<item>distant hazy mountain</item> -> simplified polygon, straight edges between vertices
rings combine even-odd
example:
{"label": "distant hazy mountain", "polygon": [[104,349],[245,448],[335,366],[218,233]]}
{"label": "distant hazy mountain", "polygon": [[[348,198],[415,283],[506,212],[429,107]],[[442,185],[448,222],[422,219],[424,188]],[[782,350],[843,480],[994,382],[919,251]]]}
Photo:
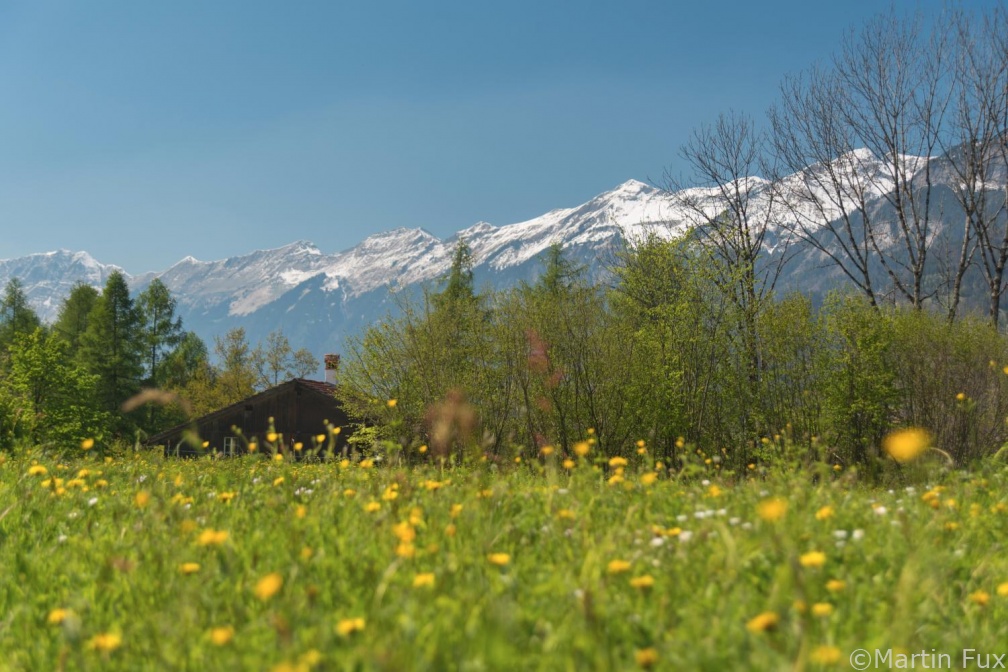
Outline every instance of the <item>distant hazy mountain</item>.
{"label": "distant hazy mountain", "polygon": [[[326,252],[306,241],[218,261],[201,261],[189,256],[162,272],[129,277],[133,291],[140,291],[153,277],[160,277],[177,299],[184,324],[211,345],[214,336],[234,326],[244,326],[253,342],[281,327],[294,345],[307,347],[318,354],[341,351],[345,337],[396,309],[392,291],[412,292],[446,274],[457,239],[463,236],[473,252],[477,284],[505,288],[523,279],[533,280],[541,270],[540,256],[552,243],[560,243],[572,258],[596,269],[625,236],[638,237],[650,230],[669,237],[684,232],[688,218],[677,197],[633,179],[576,207],[553,210],[528,221],[501,226],[480,222],[443,241],[423,229],[398,229],[372,236],[344,252]],[[53,321],[68,290],[79,280],[100,287],[116,266],[100,263],[85,252],[60,251],[0,261],[0,284],[15,276],[23,282],[30,300],[44,320]],[[781,287],[822,291],[844,280],[819,254],[807,253],[794,261]],[[862,176],[871,176],[880,208],[885,207],[886,175],[869,153],[861,150],[845,157],[845,164]],[[698,189],[686,192],[713,215],[723,207],[715,191]],[[770,207],[769,183],[755,176],[749,184],[756,195],[754,209]],[[798,175],[780,181],[784,189],[800,188]],[[768,252],[774,253],[778,235],[767,236]]]}

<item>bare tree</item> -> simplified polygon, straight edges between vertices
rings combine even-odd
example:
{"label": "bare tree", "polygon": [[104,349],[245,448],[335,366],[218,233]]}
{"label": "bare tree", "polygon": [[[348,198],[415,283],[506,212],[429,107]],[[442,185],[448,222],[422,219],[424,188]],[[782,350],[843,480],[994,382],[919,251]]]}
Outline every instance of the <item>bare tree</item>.
{"label": "bare tree", "polygon": [[797,235],[835,263],[875,305],[878,301],[880,286],[875,276],[881,268],[895,294],[919,309],[931,294],[924,284],[928,249],[933,237],[931,157],[939,145],[949,93],[946,83],[947,45],[942,32],[923,34],[919,17],[907,22],[893,12],[873,18],[861,31],[849,34],[828,69],[816,68],[784,80],[781,102],[770,113],[774,145],[782,168],[794,176],[779,183],[780,198],[791,210],[791,225]]}
{"label": "bare tree", "polygon": [[692,177],[689,182],[665,172],[663,187],[672,194],[680,212],[702,243],[714,252],[723,265],[717,278],[721,291],[740,309],[743,337],[750,352],[758,357],[756,342],[756,321],[766,300],[771,297],[788,256],[792,236],[788,230],[780,231],[776,223],[780,213],[776,203],[776,192],[760,174],[775,171],[766,165],[767,139],[748,116],[736,113],[721,114],[713,124],[700,126],[681,149],[680,154],[692,168]]}
{"label": "bare tree", "polygon": [[975,180],[968,192],[978,244],[979,267],[987,286],[989,302],[988,314],[993,324],[998,326],[1001,300],[1005,290],[1005,269],[1008,264],[1008,223],[1005,216],[1008,197],[1008,12],[1003,8],[998,8],[985,17],[981,27],[974,27],[967,19],[959,22],[960,45],[964,55],[961,75],[968,103],[975,107],[972,128],[966,130],[964,140],[974,142],[963,161],[968,164],[963,172]]}

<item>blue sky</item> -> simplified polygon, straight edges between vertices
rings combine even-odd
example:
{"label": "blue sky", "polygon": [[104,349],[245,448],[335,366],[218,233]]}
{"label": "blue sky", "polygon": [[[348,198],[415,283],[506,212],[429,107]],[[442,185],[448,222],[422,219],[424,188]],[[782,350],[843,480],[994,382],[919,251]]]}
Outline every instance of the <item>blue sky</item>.
{"label": "blue sky", "polygon": [[[781,77],[827,57],[845,32],[885,7],[873,1],[689,2],[523,2],[380,2],[67,1],[25,0],[0,5],[0,259],[60,248],[85,250],[132,273],[164,269],[187,254],[212,260],[307,238],[329,253],[352,246],[371,233],[402,226],[421,227],[443,237],[483,219],[501,226],[584,201],[629,179],[658,180],[664,169],[681,170],[676,151],[696,126],[731,108],[758,116],[773,102]],[[940,0],[903,4],[933,12]]]}

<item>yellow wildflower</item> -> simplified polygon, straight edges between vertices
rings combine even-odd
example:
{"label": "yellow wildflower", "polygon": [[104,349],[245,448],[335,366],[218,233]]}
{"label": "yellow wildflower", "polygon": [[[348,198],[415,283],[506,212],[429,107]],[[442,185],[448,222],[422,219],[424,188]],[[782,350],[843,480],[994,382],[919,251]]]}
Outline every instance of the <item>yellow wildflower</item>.
{"label": "yellow wildflower", "polygon": [[1008,582],[1005,582],[998,585],[996,589],[997,595],[1001,597],[1008,597]]}
{"label": "yellow wildflower", "polygon": [[815,514],[815,518],[820,521],[828,520],[830,518],[834,515],[834,508],[828,505],[820,508]]}
{"label": "yellow wildflower", "polygon": [[207,529],[201,532],[197,540],[197,544],[201,546],[221,545],[228,539],[228,531]]}
{"label": "yellow wildflower", "polygon": [[659,661],[659,655],[656,648],[648,648],[635,651],[635,661],[639,667],[647,669],[652,667]]}
{"label": "yellow wildflower", "polygon": [[217,646],[224,646],[230,643],[233,639],[235,632],[234,627],[229,625],[227,626],[215,627],[210,630],[210,638],[212,643]]}
{"label": "yellow wildflower", "polygon": [[397,403],[397,399],[392,398],[394,399],[389,399],[387,402],[387,407],[391,409],[396,407]]}
{"label": "yellow wildflower", "polygon": [[575,467],[575,463],[573,460],[569,459],[565,459],[562,463],[563,468],[568,469],[572,469]]}
{"label": "yellow wildflower", "polygon": [[140,491],[135,494],[134,500],[135,504],[138,508],[142,508],[146,507],[150,500],[151,496],[149,492],[145,491]]}
{"label": "yellow wildflower", "polygon": [[89,450],[93,447],[95,442],[93,438],[87,438],[82,441],[80,445],[81,445],[81,449],[85,451]]}
{"label": "yellow wildflower", "polygon": [[616,456],[611,458],[608,462],[609,467],[614,468],[622,467],[626,467],[628,463],[624,457]]}
{"label": "yellow wildflower", "polygon": [[820,551],[813,551],[803,554],[799,558],[799,563],[802,567],[811,568],[820,568],[826,563],[826,554]]}
{"label": "yellow wildflower", "polygon": [[62,623],[74,613],[71,610],[63,608],[55,608],[48,613],[47,622],[52,625],[58,625]]}
{"label": "yellow wildflower", "polygon": [[821,665],[833,665],[839,663],[843,657],[842,653],[838,647],[827,645],[821,645],[812,650],[810,655],[810,659],[813,663]]}
{"label": "yellow wildflower", "polygon": [[917,458],[929,447],[931,440],[930,434],[925,430],[917,428],[910,428],[890,433],[883,441],[883,448],[894,460],[900,463],[907,463]]}
{"label": "yellow wildflower", "polygon": [[834,609],[832,604],[824,602],[820,602],[813,604],[811,610],[813,615],[819,617],[828,617],[833,613]]}
{"label": "yellow wildflower", "polygon": [[254,592],[257,598],[263,602],[273,597],[281,588],[283,584],[283,577],[278,573],[274,572],[266,575],[257,582]]}
{"label": "yellow wildflower", "polygon": [[607,572],[610,574],[615,574],[628,571],[631,567],[631,563],[627,561],[619,559],[614,559],[607,564]]}
{"label": "yellow wildflower", "polygon": [[488,561],[492,564],[499,566],[504,566],[509,564],[511,558],[509,554],[505,553],[497,552],[499,553],[492,553],[488,555]]}
{"label": "yellow wildflower", "polygon": [[969,595],[969,600],[974,603],[982,607],[986,606],[989,603],[990,597],[989,593],[981,589],[974,592]]}
{"label": "yellow wildflower", "polygon": [[760,502],[757,508],[757,515],[763,520],[769,522],[775,522],[783,518],[787,511],[788,506],[787,501],[779,497],[773,497]]}
{"label": "yellow wildflower", "polygon": [[356,632],[364,630],[366,624],[364,619],[359,617],[351,618],[341,619],[336,625],[335,630],[338,634],[345,637]]}
{"label": "yellow wildflower", "polygon": [[846,587],[845,581],[837,579],[830,579],[826,584],[826,589],[830,592],[835,593],[843,591]]}
{"label": "yellow wildflower", "polygon": [[655,582],[653,577],[650,575],[645,575],[631,578],[629,582],[632,587],[640,589],[647,589],[652,588]]}
{"label": "yellow wildflower", "polygon": [[28,473],[30,476],[47,475],[48,471],[45,466],[39,465],[33,465],[28,469]]}
{"label": "yellow wildflower", "polygon": [[412,583],[414,588],[427,587],[433,586],[435,581],[435,573],[420,573],[416,574]]}
{"label": "yellow wildflower", "polygon": [[645,486],[649,486],[655,483],[658,478],[658,474],[654,472],[648,472],[640,475],[640,480],[641,484]]}
{"label": "yellow wildflower", "polygon": [[583,457],[589,453],[590,447],[588,441],[582,441],[575,443],[573,448],[574,452],[577,456]]}
{"label": "yellow wildflower", "polygon": [[779,622],[779,616],[774,612],[768,611],[759,614],[748,621],[745,628],[752,633],[758,633],[770,631],[776,628]]}
{"label": "yellow wildflower", "polygon": [[195,562],[187,562],[179,564],[179,571],[183,574],[189,575],[198,572],[201,568],[200,564]]}
{"label": "yellow wildflower", "polygon": [[371,513],[381,510],[381,504],[375,501],[372,501],[366,504],[364,508],[366,512]]}
{"label": "yellow wildflower", "polygon": [[87,648],[102,652],[109,652],[113,651],[121,646],[122,642],[121,636],[115,633],[100,633],[91,638],[87,644]]}

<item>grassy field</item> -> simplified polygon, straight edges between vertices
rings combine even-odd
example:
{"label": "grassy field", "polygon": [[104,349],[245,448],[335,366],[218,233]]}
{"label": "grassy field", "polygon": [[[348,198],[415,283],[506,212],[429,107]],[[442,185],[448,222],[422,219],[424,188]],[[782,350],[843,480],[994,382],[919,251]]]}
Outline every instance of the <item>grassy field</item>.
{"label": "grassy field", "polygon": [[819,475],[768,475],[753,469],[741,477],[699,473],[687,480],[660,474],[644,449],[626,465],[593,460],[590,452],[566,469],[558,455],[497,469],[483,464],[462,468],[293,463],[256,454],[241,459],[180,461],[139,454],[106,459],[90,451],[58,461],[43,455],[6,456],[0,467],[0,669],[263,669],[267,670],[414,669],[845,669],[855,649],[900,653],[947,653],[957,667],[964,648],[997,655],[1008,651],[1008,471],[990,466],[981,473],[945,472],[916,464],[915,477],[891,489],[860,486],[854,474],[824,466]]}

